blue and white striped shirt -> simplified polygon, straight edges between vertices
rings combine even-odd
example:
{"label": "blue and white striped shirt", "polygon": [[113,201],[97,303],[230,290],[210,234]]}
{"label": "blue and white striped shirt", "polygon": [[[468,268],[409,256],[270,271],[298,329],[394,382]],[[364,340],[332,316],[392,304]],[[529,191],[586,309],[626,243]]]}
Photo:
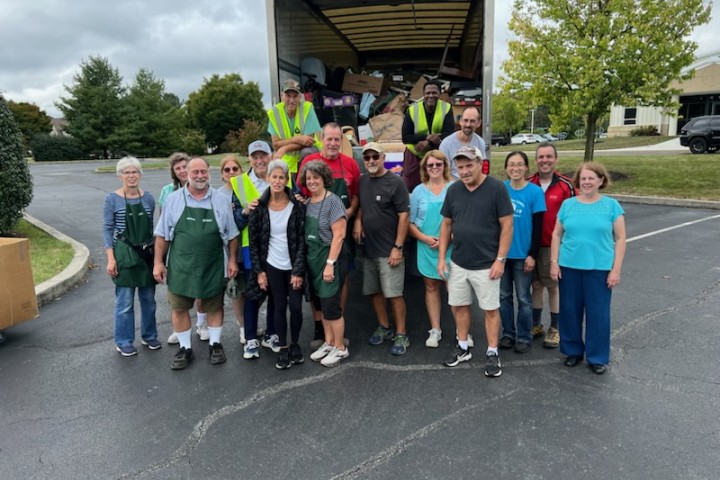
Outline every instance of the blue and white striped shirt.
{"label": "blue and white striped shirt", "polygon": [[[103,223],[103,227],[104,247],[106,250],[114,246],[117,236],[126,230],[126,199],[114,192],[107,194],[104,202]],[[152,225],[155,206],[155,201],[153,197],[149,192],[145,191],[142,197],[127,199],[127,204],[135,204],[142,203],[144,209],[147,213]]]}

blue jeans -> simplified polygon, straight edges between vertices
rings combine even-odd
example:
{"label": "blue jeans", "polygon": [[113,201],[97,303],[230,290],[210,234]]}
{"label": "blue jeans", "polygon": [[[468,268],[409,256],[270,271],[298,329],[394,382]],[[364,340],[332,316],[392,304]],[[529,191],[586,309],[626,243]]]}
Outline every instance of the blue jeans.
{"label": "blue jeans", "polygon": [[[135,339],[135,326],[134,305],[135,287],[116,287],[115,288],[116,299],[115,306],[115,341],[118,346],[132,345]],[[141,338],[146,341],[157,339],[156,314],[155,285],[147,287],[141,287],[137,288],[138,296],[141,312]]]}
{"label": "blue jeans", "polygon": [[[517,342],[531,343],[532,339],[531,331],[532,325],[532,299],[531,294],[532,272],[524,272],[524,259],[507,259],[500,285],[500,310],[502,325],[502,337],[508,337]],[[514,289],[518,304],[517,322],[515,322],[513,291]]]}

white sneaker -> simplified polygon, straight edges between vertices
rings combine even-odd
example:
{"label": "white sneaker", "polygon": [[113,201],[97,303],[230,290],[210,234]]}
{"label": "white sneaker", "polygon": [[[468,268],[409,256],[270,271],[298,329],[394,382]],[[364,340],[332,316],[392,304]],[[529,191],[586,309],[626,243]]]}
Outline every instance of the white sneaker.
{"label": "white sneaker", "polygon": [[248,341],[244,348],[243,357],[244,359],[248,359],[259,358],[259,353],[260,345],[257,339],[253,339]]}
{"label": "white sneaker", "polygon": [[428,331],[429,335],[425,343],[426,347],[437,348],[442,337],[442,331],[439,329],[434,329],[434,328]]}
{"label": "white sneaker", "polygon": [[179,340],[176,332],[172,331],[174,332],[168,337],[167,343],[170,344],[178,344],[179,342]]}
{"label": "white sneaker", "polygon": [[245,343],[246,345],[245,331],[243,327],[240,327],[240,344],[244,345]]}
{"label": "white sneaker", "polygon": [[318,361],[322,359],[328,355],[334,348],[333,346],[326,343],[323,343],[319,348],[310,355],[311,360]]}
{"label": "white sneaker", "polygon": [[204,325],[196,326],[196,332],[199,337],[201,341],[208,341],[209,339],[209,332],[207,324],[202,324]]}
{"label": "white sneaker", "polygon": [[333,367],[337,365],[345,358],[349,357],[349,350],[347,349],[341,350],[337,348],[333,348],[331,352],[323,358],[320,362],[323,366],[329,367]]}

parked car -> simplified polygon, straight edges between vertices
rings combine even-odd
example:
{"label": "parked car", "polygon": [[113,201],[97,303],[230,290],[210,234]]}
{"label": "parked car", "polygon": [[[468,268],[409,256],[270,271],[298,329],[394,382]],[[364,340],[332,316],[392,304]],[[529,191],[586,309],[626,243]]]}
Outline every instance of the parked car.
{"label": "parked car", "polygon": [[491,143],[494,146],[502,146],[510,144],[510,140],[507,135],[499,134],[492,134]]}
{"label": "parked car", "polygon": [[545,140],[540,140],[539,135],[526,133],[521,133],[514,135],[511,139],[510,143],[513,145],[527,144],[532,143],[540,143]]}
{"label": "parked car", "polygon": [[533,134],[539,144],[540,143],[546,142],[548,141],[543,135],[537,134]]}
{"label": "parked car", "polygon": [[693,118],[681,128],[679,139],[682,146],[688,147],[693,154],[701,154],[707,152],[713,152],[720,148],[720,115],[704,116]]}
{"label": "parked car", "polygon": [[552,135],[553,134],[547,133],[545,134],[544,134],[541,136],[545,139],[544,141],[554,142],[559,140],[559,138]]}

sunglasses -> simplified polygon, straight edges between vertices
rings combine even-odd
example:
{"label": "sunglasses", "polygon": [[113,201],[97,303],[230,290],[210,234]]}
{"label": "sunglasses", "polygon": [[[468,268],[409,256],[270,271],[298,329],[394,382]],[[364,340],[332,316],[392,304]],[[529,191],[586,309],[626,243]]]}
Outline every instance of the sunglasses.
{"label": "sunglasses", "polygon": [[374,155],[369,155],[363,156],[363,160],[365,161],[374,160],[378,160],[380,159],[380,155],[378,154],[372,154]]}
{"label": "sunglasses", "polygon": [[227,167],[223,168],[223,172],[225,173],[236,172],[240,170],[240,168],[236,166],[234,167]]}
{"label": "sunglasses", "polygon": [[439,169],[444,167],[444,163],[427,163],[426,166],[427,169]]}

